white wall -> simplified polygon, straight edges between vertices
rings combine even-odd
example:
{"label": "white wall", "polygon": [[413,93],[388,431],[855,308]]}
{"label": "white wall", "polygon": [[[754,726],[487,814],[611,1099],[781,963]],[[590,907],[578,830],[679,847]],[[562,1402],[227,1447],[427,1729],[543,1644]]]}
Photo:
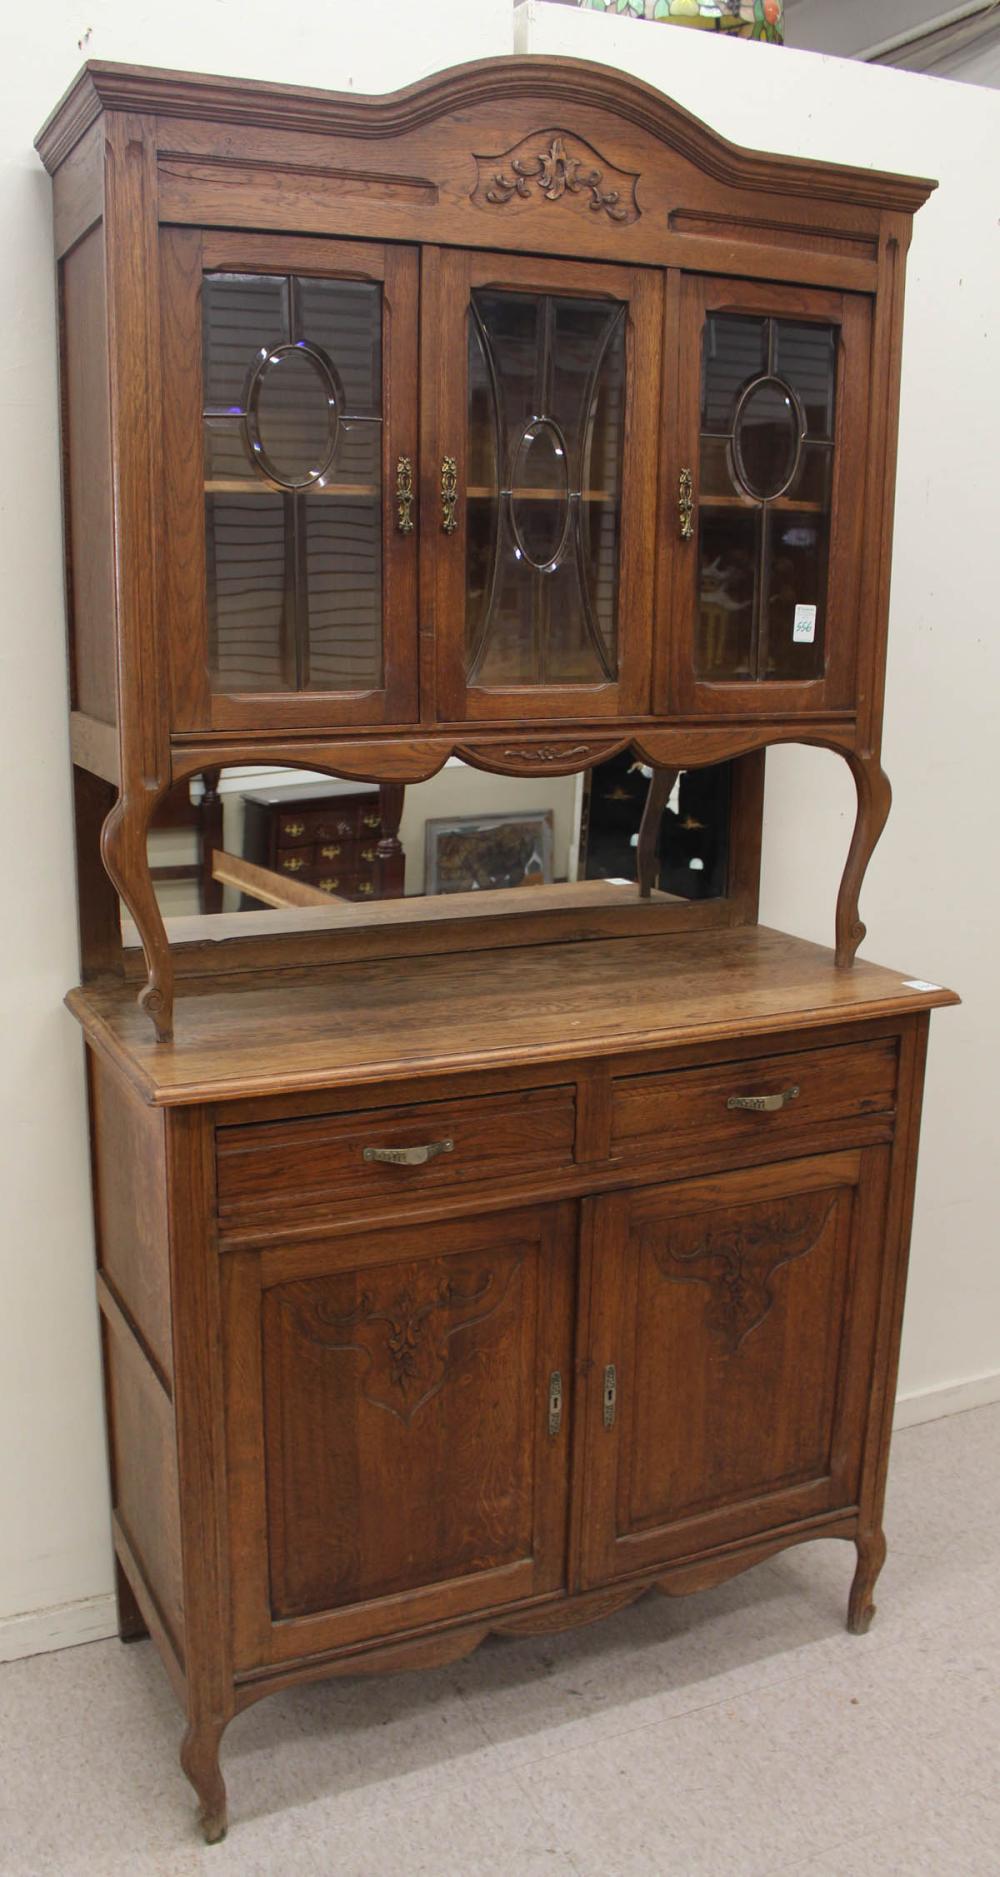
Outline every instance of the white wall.
{"label": "white wall", "polygon": [[[388,88],[460,59],[511,49],[509,0],[379,0],[379,7],[286,0],[278,12],[257,0],[175,0],[170,9],[133,0],[92,0],[86,10],[44,0],[6,16],[0,102],[0,210],[6,267],[5,340],[0,367],[0,536],[4,602],[0,635],[0,777],[8,810],[0,948],[0,1171],[3,1307],[0,1311],[0,1655],[108,1631],[110,1574],[79,1035],[59,1002],[77,969],[70,835],[49,184],[31,148],[34,133],[79,66],[84,28],[87,55],[339,87]],[[918,219],[910,284],[886,757],[899,799],[865,893],[870,955],[959,987],[967,1003],[935,1019],[902,1387],[912,1394],[997,1373],[998,1282],[988,1181],[996,1148],[991,1061],[996,1005],[986,938],[998,912],[989,716],[998,685],[992,501],[997,373],[987,350],[988,312],[997,302],[994,151],[1000,101],[984,91],[742,43],[733,45],[553,6],[532,6],[517,26],[533,47],[607,59],[660,83],[727,134],[752,144],[940,175],[945,185]],[[849,827],[848,789],[834,757],[789,750],[770,757],[764,915],[810,936],[829,939],[836,878]]]}

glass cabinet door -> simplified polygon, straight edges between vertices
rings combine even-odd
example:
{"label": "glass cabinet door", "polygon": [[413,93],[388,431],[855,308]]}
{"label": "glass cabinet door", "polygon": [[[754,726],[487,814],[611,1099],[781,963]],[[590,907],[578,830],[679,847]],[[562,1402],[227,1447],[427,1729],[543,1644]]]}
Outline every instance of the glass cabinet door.
{"label": "glass cabinet door", "polygon": [[854,701],[869,346],[868,305],[859,296],[688,278],[682,284],[678,469],[668,500],[677,503],[671,533],[674,550],[675,709],[727,713],[848,709]]}
{"label": "glass cabinet door", "polygon": [[416,587],[413,458],[416,447],[416,259],[413,251],[339,242],[171,231],[165,250],[165,299],[182,317],[167,336],[165,402],[168,483],[188,516],[188,553],[170,611],[174,657],[175,724],[179,727],[264,728],[414,720],[416,713]]}
{"label": "glass cabinet door", "polygon": [[450,720],[624,714],[648,709],[653,552],[655,399],[638,395],[640,385],[656,385],[659,359],[660,280],[639,270],[484,255],[448,254],[424,289],[441,307],[439,339],[425,365],[438,409],[435,503],[425,502],[425,545],[435,564],[438,715]]}

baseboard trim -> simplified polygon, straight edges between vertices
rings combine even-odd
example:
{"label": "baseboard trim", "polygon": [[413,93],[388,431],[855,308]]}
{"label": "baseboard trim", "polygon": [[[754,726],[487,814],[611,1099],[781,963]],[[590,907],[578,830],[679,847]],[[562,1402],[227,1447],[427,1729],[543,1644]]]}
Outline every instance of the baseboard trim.
{"label": "baseboard trim", "polygon": [[113,1593],[96,1596],[0,1619],[0,1663],[107,1638],[117,1633],[116,1601]]}
{"label": "baseboard trim", "polygon": [[963,1412],[1000,1401],[1000,1371],[995,1371],[958,1383],[920,1391],[897,1397],[894,1416],[894,1429],[898,1430],[950,1415]]}

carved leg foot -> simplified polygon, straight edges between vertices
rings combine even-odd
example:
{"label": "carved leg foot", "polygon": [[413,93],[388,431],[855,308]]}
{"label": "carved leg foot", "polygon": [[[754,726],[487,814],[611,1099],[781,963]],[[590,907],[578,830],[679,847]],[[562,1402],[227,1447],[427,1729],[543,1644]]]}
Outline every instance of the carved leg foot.
{"label": "carved leg foot", "polygon": [[849,1633],[857,1635],[865,1634],[869,1628],[876,1611],[873,1595],[874,1586],[884,1563],[886,1554],[886,1539],[881,1530],[856,1539],[857,1565],[850,1593],[847,1626]]}
{"label": "carved leg foot", "polygon": [[149,822],[162,793],[151,789],[121,796],[104,825],[100,844],[104,866],[134,921],[142,944],[147,970],[147,982],[137,1001],[151,1020],[159,1042],[170,1041],[173,1031],[173,967],[168,941],[149,871],[147,852]]}
{"label": "carved leg foot", "polygon": [[199,1800],[198,1821],[206,1842],[212,1844],[220,1841],[226,1834],[228,1821],[226,1788],[219,1764],[219,1747],[225,1723],[213,1720],[189,1724],[180,1751],[181,1765]]}
{"label": "carved leg foot", "polygon": [[122,1642],[129,1642],[147,1637],[149,1632],[134,1593],[120,1563],[116,1557],[115,1565],[116,1599],[119,1637]]}
{"label": "carved leg foot", "polygon": [[859,898],[868,865],[885,825],[891,803],[891,786],[876,756],[851,753],[845,756],[853,773],[857,794],[857,810],[854,830],[838,896],[836,912],[836,963],[838,967],[850,967],[867,929],[859,916]]}

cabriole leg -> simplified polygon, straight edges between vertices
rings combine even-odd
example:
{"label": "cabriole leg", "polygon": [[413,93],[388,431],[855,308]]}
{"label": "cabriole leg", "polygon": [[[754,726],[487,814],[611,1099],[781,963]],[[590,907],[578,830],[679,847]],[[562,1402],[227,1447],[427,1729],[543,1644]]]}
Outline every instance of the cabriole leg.
{"label": "cabriole leg", "polygon": [[225,1836],[227,1828],[227,1795],[219,1761],[220,1742],[226,1723],[213,1717],[190,1720],[180,1751],[181,1766],[197,1795],[199,1802],[198,1821],[206,1842],[210,1844],[218,1842]]}
{"label": "cabriole leg", "polygon": [[857,1565],[850,1593],[847,1626],[850,1633],[860,1635],[866,1633],[877,1610],[873,1598],[874,1587],[886,1557],[886,1539],[880,1527],[876,1532],[858,1535],[856,1539]]}
{"label": "cabriole leg", "polygon": [[891,787],[876,755],[845,752],[855,783],[857,794],[857,810],[854,830],[838,896],[836,912],[836,963],[838,967],[850,967],[867,930],[859,915],[859,899],[867,868],[885,825],[891,802]]}
{"label": "cabriole leg", "polygon": [[159,1042],[171,1041],[173,1030],[173,965],[164,925],[149,872],[147,846],[149,822],[163,792],[151,789],[122,794],[104,825],[100,844],[104,865],[136,925],[143,948],[147,971],[147,983],[139,995],[139,1004],[152,1021]]}

